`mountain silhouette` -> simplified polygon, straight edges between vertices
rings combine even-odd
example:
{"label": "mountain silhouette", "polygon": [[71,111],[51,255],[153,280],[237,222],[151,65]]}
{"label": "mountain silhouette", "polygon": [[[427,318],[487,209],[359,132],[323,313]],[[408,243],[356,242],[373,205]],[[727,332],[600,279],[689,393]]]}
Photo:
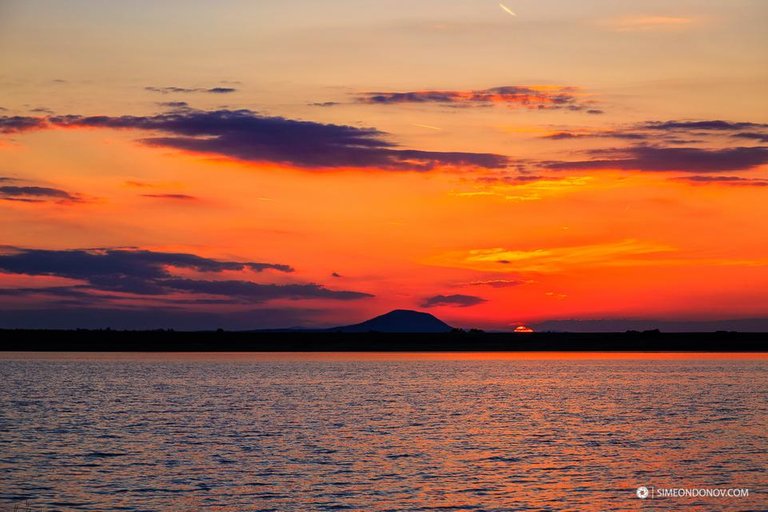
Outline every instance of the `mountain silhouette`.
{"label": "mountain silhouette", "polygon": [[429,313],[425,313],[416,311],[398,309],[357,324],[332,328],[331,331],[356,333],[363,332],[404,333],[439,333],[450,332],[453,328]]}

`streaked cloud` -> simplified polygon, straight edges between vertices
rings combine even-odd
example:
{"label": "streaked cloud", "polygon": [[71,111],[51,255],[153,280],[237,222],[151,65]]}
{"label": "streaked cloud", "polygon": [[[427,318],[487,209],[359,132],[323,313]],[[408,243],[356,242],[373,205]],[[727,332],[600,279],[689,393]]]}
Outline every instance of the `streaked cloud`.
{"label": "streaked cloud", "polygon": [[692,17],[655,15],[646,15],[644,16],[629,16],[613,18],[600,21],[599,25],[605,29],[626,32],[667,31],[681,30],[693,26],[697,20]]}
{"label": "streaked cloud", "polygon": [[758,187],[764,187],[768,186],[768,179],[749,178],[734,176],[721,176],[699,175],[692,176],[688,176],[672,178],[675,181],[684,182],[696,185],[720,185],[735,186]]}
{"label": "streaked cloud", "polygon": [[181,94],[198,93],[221,94],[227,94],[236,92],[237,89],[229,87],[222,87],[200,88],[199,87],[191,88],[172,86],[161,87],[155,86],[148,86],[144,89],[151,92],[163,94]]}
{"label": "streaked cloud", "polygon": [[0,186],[0,199],[5,200],[28,202],[43,202],[47,201],[72,202],[77,202],[81,200],[78,197],[60,189],[32,186]]}
{"label": "streaked cloud", "polygon": [[446,253],[431,259],[429,263],[444,266],[482,271],[526,273],[557,273],[573,267],[604,266],[621,266],[644,262],[648,258],[654,258],[674,252],[675,248],[665,244],[631,239],[586,245],[516,249],[502,248],[476,249]]}
{"label": "streaked cloud", "polygon": [[480,280],[472,281],[466,284],[469,286],[486,286],[494,288],[503,288],[514,287],[530,283],[530,280],[516,279],[493,279],[489,280]]}
{"label": "streaked cloud", "polygon": [[399,92],[366,92],[358,94],[356,99],[358,103],[383,105],[404,104],[435,104],[456,107],[488,107],[496,105],[503,105],[513,108],[521,108],[535,110],[561,110],[582,111],[592,114],[601,114],[602,111],[594,107],[594,102],[583,98],[579,88],[563,86],[532,85],[530,86],[506,86],[477,90],[430,90]]}
{"label": "streaked cloud", "polygon": [[164,199],[176,201],[197,201],[199,198],[195,196],[185,194],[171,193],[165,193],[163,194],[142,194],[142,197],[157,199]]}
{"label": "streaked cloud", "polygon": [[0,200],[24,202],[29,203],[36,203],[53,202],[61,204],[83,202],[82,195],[73,193],[57,188],[46,186],[41,186],[34,184],[30,184],[29,180],[21,180],[17,178],[5,177],[0,176]]}
{"label": "streaked cloud", "polygon": [[551,170],[596,170],[600,169],[660,172],[692,172],[699,173],[741,171],[749,170],[768,163],[768,147],[740,147],[717,149],[707,149],[688,147],[666,147],[641,145],[624,148],[613,148],[593,150],[586,152],[594,158],[588,160],[543,162],[542,166]]}
{"label": "streaked cloud", "polygon": [[451,295],[437,295],[426,298],[421,302],[420,306],[426,308],[447,306],[452,307],[469,307],[478,305],[487,302],[487,300],[481,297],[469,295],[457,294]]}

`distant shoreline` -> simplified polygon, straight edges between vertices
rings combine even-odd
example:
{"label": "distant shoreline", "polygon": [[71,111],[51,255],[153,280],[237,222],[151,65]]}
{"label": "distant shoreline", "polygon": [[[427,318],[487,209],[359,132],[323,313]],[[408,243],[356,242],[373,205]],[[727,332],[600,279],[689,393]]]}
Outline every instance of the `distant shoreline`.
{"label": "distant shoreline", "polygon": [[492,333],[470,332],[432,333],[348,333],[321,331],[258,331],[254,332],[232,331],[180,331],[164,330],[142,331],[102,330],[33,330],[8,329],[0,331],[0,351],[75,351],[98,352],[549,352],[768,352],[768,333],[747,333],[725,332],[703,333],[666,333],[654,331],[613,333]]}

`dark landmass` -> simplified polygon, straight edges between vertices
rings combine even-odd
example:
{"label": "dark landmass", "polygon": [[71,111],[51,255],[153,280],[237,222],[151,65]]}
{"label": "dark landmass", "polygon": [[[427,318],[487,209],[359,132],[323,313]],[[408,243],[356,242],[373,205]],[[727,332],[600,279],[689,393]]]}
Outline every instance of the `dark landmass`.
{"label": "dark landmass", "polygon": [[687,320],[681,321],[650,319],[612,319],[590,320],[552,320],[536,323],[532,325],[537,331],[579,332],[622,332],[628,330],[636,330],[640,331],[658,329],[664,332],[678,332],[682,333],[728,331],[764,333],[768,331],[768,318],[748,318],[744,319],[710,320]]}
{"label": "dark landmass", "polygon": [[335,332],[358,333],[378,332],[385,333],[446,333],[452,331],[454,328],[430,314],[416,311],[399,309],[376,317],[358,324],[346,326],[336,327],[328,330]]}
{"label": "dark landmass", "polygon": [[703,333],[662,333],[657,331],[614,333],[488,333],[457,330],[445,333],[419,333],[413,334],[370,332],[362,333],[319,331],[248,332],[216,331],[185,332],[168,330],[151,331],[84,330],[0,330],[0,351],[106,351],[178,352],[189,351],[358,351],[362,352],[381,351],[445,352],[458,351],[630,351],[743,352],[768,352],[768,333],[745,333],[725,332]]}

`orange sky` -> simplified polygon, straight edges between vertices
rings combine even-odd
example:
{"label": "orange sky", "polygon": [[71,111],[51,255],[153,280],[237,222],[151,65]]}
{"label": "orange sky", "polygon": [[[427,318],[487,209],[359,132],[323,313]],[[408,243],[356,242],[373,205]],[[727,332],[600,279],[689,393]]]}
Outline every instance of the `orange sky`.
{"label": "orange sky", "polygon": [[[0,257],[0,321],[9,326],[116,325],[143,327],[232,327],[324,326],[351,323],[397,308],[426,310],[456,326],[500,329],[561,319],[721,320],[768,317],[768,103],[765,98],[768,40],[760,23],[768,13],[763,1],[663,2],[586,1],[577,8],[565,1],[507,3],[518,15],[512,18],[493,2],[396,2],[384,13],[371,2],[331,1],[322,13],[308,1],[290,12],[281,2],[225,2],[202,5],[74,1],[65,13],[56,2],[4,1],[0,11],[0,212],[3,218]],[[247,267],[242,262],[292,267]]]}

